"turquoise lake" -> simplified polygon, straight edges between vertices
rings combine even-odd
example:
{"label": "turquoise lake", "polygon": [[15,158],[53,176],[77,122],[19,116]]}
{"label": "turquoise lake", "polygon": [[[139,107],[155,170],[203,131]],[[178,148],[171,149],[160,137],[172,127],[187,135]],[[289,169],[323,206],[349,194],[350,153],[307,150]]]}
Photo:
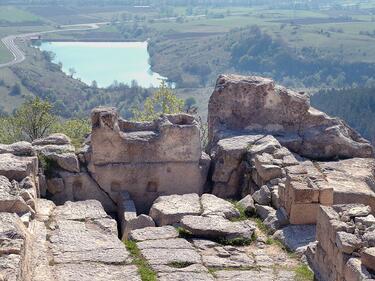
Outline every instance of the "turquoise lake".
{"label": "turquoise lake", "polygon": [[77,73],[73,76],[90,85],[94,79],[100,87],[108,87],[115,81],[122,82],[130,85],[132,80],[136,80],[140,86],[147,87],[151,85],[155,86],[159,86],[161,77],[160,75],[151,71],[149,63],[149,54],[147,50],[147,42],[44,42],[39,48],[44,51],[50,51],[56,54],[53,62],[57,63],[61,62],[65,73],[69,74],[69,69],[73,68]]}

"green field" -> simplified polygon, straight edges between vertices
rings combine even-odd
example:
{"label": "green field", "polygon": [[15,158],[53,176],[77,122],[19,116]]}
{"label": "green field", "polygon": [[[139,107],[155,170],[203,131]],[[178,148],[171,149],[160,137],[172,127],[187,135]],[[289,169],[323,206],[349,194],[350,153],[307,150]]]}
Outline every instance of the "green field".
{"label": "green field", "polygon": [[32,22],[36,22],[41,20],[39,17],[27,11],[11,6],[1,6],[0,11],[0,23],[2,22],[13,23]]}

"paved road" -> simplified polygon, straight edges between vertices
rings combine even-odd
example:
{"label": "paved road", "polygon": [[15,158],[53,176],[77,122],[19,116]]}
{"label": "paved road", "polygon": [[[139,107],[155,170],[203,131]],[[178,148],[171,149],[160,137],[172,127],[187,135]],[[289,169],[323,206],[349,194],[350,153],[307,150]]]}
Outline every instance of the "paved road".
{"label": "paved road", "polygon": [[108,22],[103,22],[99,23],[80,24],[76,25],[63,25],[60,29],[45,31],[29,33],[14,35],[10,35],[5,37],[0,40],[5,46],[13,55],[13,59],[9,62],[0,64],[0,68],[7,67],[20,63],[25,60],[25,55],[20,48],[15,42],[15,40],[20,39],[27,39],[36,36],[44,34],[51,33],[71,31],[82,31],[87,30],[98,29],[101,25],[105,25],[110,23]]}

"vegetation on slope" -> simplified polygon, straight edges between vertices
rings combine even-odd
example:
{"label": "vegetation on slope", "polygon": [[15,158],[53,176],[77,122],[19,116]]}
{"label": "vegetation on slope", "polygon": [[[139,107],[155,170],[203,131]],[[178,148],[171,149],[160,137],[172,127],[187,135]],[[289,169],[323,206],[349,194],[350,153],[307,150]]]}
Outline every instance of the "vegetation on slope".
{"label": "vegetation on slope", "polygon": [[370,140],[375,145],[375,88],[353,88],[351,89],[337,90],[333,89],[325,91],[321,91],[311,97],[311,101],[312,105],[330,115],[339,117],[343,119],[351,126],[357,130],[364,137]]}

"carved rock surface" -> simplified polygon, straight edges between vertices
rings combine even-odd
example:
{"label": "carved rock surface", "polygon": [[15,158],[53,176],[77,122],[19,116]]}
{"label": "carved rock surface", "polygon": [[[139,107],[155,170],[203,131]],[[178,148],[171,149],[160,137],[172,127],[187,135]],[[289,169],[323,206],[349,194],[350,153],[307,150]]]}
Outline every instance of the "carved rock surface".
{"label": "carved rock surface", "polygon": [[356,132],[339,119],[330,117],[324,113],[312,108],[307,95],[301,94],[276,85],[271,79],[253,76],[221,75],[217,81],[215,89],[209,101],[208,112],[209,142],[214,144],[226,134],[244,134],[244,132],[269,134],[276,136],[282,145],[299,154],[310,158],[323,159],[358,157],[373,157],[373,147]]}

